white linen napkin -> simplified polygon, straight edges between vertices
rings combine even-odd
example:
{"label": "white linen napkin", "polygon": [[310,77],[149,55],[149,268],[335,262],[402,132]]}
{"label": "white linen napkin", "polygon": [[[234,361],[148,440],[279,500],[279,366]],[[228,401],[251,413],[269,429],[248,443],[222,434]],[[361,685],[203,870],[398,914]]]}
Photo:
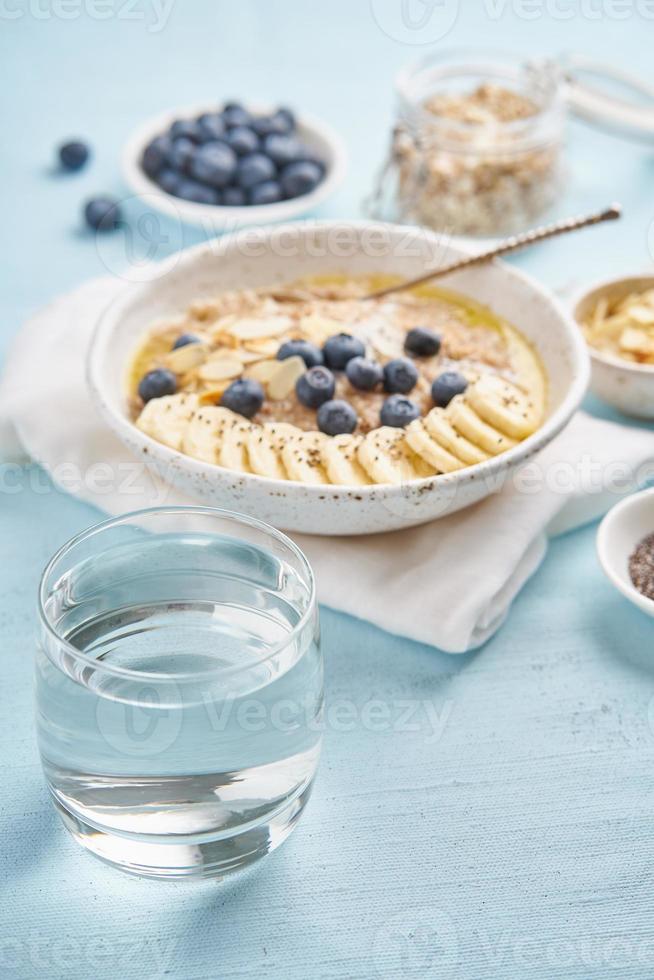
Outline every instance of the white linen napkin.
{"label": "white linen napkin", "polygon": [[[505,618],[515,596],[543,559],[548,534],[576,526],[600,516],[615,498],[650,479],[654,471],[654,439],[651,431],[616,425],[579,413],[565,431],[503,488],[475,506],[435,522],[412,529],[366,537],[332,538],[293,534],[316,571],[319,600],[326,605],[364,619],[390,631],[458,654],[478,646],[496,631]],[[124,283],[104,277],[90,282],[53,302],[23,325],[10,349],[0,387],[0,453],[8,460],[23,452],[46,468],[55,483],[112,515],[144,507],[193,502],[146,471],[110,432],[96,413],[85,384],[85,356],[92,331],[100,313]]]}

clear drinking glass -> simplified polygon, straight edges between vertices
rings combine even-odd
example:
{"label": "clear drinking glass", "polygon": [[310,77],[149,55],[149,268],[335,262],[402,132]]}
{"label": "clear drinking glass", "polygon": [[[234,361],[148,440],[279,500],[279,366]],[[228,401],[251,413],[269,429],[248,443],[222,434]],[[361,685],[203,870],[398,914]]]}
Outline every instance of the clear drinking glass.
{"label": "clear drinking glass", "polygon": [[261,522],[210,507],[147,509],[91,527],[64,545],[45,568],[39,592],[40,638],[36,668],[37,727],[42,764],[56,808],[73,836],[97,856],[128,871],[156,877],[219,876],[248,864],[280,844],[293,828],[310,794],[320,749],[323,684],[314,583],[308,561],[287,537]]}

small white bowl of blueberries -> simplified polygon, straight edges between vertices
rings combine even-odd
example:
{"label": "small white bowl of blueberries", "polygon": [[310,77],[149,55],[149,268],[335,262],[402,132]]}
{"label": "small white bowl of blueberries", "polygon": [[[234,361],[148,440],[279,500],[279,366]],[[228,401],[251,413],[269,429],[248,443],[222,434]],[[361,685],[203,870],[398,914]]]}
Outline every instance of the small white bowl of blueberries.
{"label": "small white bowl of blueberries", "polygon": [[146,122],[129,140],[123,153],[123,173],[130,187],[139,195],[147,195],[155,208],[189,223],[217,228],[250,225],[290,219],[313,209],[327,198],[341,182],[345,174],[346,154],[341,138],[323,122],[283,107],[254,107],[233,102],[217,107],[195,107],[168,113]]}

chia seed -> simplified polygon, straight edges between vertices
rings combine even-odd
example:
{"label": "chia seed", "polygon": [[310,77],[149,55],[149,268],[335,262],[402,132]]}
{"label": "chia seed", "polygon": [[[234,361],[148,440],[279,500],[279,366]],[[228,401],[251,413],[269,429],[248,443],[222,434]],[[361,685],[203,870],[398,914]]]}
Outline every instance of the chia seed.
{"label": "chia seed", "polygon": [[654,532],[644,538],[637,546],[629,558],[629,571],[632,582],[639,592],[649,599],[654,600]]}

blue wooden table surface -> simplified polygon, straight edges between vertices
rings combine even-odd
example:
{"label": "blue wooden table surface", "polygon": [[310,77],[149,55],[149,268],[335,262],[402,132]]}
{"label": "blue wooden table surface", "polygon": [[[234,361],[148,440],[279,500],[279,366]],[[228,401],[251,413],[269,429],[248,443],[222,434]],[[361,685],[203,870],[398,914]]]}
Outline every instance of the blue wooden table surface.
{"label": "blue wooden table surface", "polygon": [[[651,978],[654,974],[654,722],[653,623],[629,606],[603,579],[594,556],[593,527],[555,541],[543,566],[520,596],[504,629],[477,654],[454,658],[328,611],[323,613],[328,709],[323,760],[314,796],[298,829],[285,846],[248,874],[225,884],[159,884],[123,876],[88,857],[66,836],[49,805],[37,762],[32,720],[31,672],[37,575],[54,548],[99,516],[93,509],[57,492],[38,468],[1,469],[0,479],[0,978],[122,979],[295,978],[454,978]],[[186,0],[65,0],[10,0],[0,6],[3,123],[2,349],[28,312],[88,276],[121,269],[134,256],[158,258],[203,236],[163,221],[154,234],[139,228],[128,249],[122,234],[104,239],[99,249],[78,223],[79,201],[97,191],[125,195],[117,160],[123,138],[143,117],[172,105],[239,97],[296,104],[326,118],[344,134],[352,156],[348,181],[319,216],[356,216],[384,150],[392,115],[392,76],[398,67],[427,50],[424,42],[499,47],[536,56],[576,50],[645,75],[651,72],[653,5],[622,0],[454,3],[416,4],[403,21],[401,0]],[[526,254],[519,264],[555,287],[652,264],[654,165],[652,153],[574,125],[567,206],[580,210],[620,198],[627,212],[621,223]],[[79,133],[94,144],[93,164],[79,176],[62,178],[50,172],[54,144]],[[126,212],[137,222],[139,204],[129,200]]]}

